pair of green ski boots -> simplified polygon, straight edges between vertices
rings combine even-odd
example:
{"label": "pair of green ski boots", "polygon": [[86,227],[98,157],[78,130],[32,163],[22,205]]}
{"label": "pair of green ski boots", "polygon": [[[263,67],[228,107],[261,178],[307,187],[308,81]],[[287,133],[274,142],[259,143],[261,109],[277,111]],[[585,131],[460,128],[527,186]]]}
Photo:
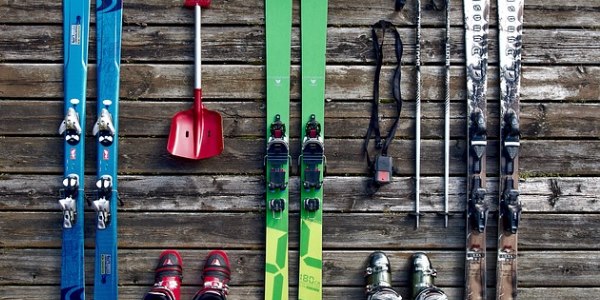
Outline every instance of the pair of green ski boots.
{"label": "pair of green ski boots", "polygon": [[[392,281],[391,274],[390,262],[386,255],[382,252],[376,251],[369,256],[365,275],[367,300],[401,300],[402,298],[391,286]],[[418,300],[447,300],[445,293],[434,285],[434,279],[437,275],[431,264],[430,260],[425,253],[419,252],[412,255],[411,276],[411,299]]]}

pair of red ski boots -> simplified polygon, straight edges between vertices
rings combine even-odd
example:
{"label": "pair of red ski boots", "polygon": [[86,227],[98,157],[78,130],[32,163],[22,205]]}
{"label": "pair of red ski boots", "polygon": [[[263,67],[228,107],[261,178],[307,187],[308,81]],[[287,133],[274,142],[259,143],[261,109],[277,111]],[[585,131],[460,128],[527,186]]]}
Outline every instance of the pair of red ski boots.
{"label": "pair of red ski boots", "polygon": [[[155,270],[155,283],[151,290],[145,295],[144,300],[180,300],[180,291],[182,279],[182,259],[179,253],[174,250],[165,250],[160,255],[158,264]],[[214,250],[208,254],[202,273],[202,279],[203,285],[193,298],[193,300],[226,300],[228,292],[228,283],[231,275],[229,259],[224,251]]]}

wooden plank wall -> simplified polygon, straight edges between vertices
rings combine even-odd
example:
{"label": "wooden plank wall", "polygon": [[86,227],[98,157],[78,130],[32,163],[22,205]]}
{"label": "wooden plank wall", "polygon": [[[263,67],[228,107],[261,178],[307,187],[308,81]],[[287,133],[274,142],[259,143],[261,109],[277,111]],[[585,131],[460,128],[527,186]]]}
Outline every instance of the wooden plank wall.
{"label": "wooden plank wall", "polygon": [[[124,202],[119,212],[120,298],[138,300],[153,282],[153,267],[162,248],[180,249],[185,260],[184,299],[190,299],[198,284],[202,260],[209,249],[221,248],[229,251],[234,269],[230,299],[262,299],[264,248],[263,160],[264,150],[264,8],[262,0],[214,0],[211,8],[203,12],[203,79],[207,106],[224,114],[225,152],[216,158],[198,162],[185,161],[168,156],[165,145],[172,114],[191,106],[193,78],[193,13],[181,7],[180,0],[133,0],[124,2],[123,59],[121,85],[120,195]],[[450,227],[445,229],[439,212],[443,210],[443,117],[444,11],[423,10],[422,207],[425,212],[420,229],[415,232],[412,212],[414,203],[414,8],[410,1],[401,13],[394,13],[392,0],[330,0],[327,59],[326,113],[328,173],[325,181],[324,276],[325,299],[363,299],[363,264],[372,250],[384,249],[392,260],[394,285],[408,298],[408,259],[415,250],[428,251],[439,272],[438,284],[454,299],[463,298],[465,177],[465,87],[462,2],[452,1],[452,65]],[[596,299],[600,293],[600,139],[600,3],[596,0],[526,0],[521,113],[523,136],[520,171],[524,213],[520,230],[519,289],[521,299]],[[58,299],[60,279],[61,215],[57,202],[62,170],[62,148],[57,129],[62,117],[62,1],[0,1],[0,250],[0,299]],[[391,150],[397,169],[394,182],[371,197],[365,191],[367,171],[360,149],[368,121],[374,71],[369,26],[382,18],[397,24],[405,44],[402,85],[404,104],[401,123]],[[488,151],[489,201],[497,201],[498,143],[498,89],[496,9],[492,10],[491,50],[488,99],[491,142]],[[292,108],[292,154],[295,159],[299,151],[299,1],[294,1]],[[296,298],[298,233],[298,180],[295,168],[291,182],[291,299]],[[95,118],[95,34],[91,30],[87,135]],[[488,286],[493,297],[495,277],[496,207],[493,203],[489,232]],[[86,213],[87,281],[91,300],[94,235],[91,210]],[[93,139],[88,138],[86,171],[90,197],[95,173]],[[393,63],[392,50],[388,45],[384,78],[390,78]],[[384,124],[391,124],[392,106],[383,105]],[[387,79],[382,88],[384,98],[391,99]]]}

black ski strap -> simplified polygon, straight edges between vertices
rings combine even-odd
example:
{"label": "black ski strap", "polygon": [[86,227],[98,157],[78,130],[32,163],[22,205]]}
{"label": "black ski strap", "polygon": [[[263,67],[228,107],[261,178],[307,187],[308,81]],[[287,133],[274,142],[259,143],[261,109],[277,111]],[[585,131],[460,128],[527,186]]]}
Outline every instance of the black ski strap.
{"label": "black ski strap", "polygon": [[440,11],[444,9],[448,6],[448,1],[450,0],[446,0],[443,2],[434,0],[430,0],[428,4],[426,4],[426,8],[427,10],[431,10]]}
{"label": "black ski strap", "polygon": [[[376,157],[375,161],[379,155],[383,156],[387,156],[388,149],[395,135],[399,121],[402,107],[402,101],[400,88],[401,74],[401,61],[403,50],[403,45],[399,34],[395,26],[390,22],[382,20],[372,25],[372,33],[373,47],[375,55],[376,67],[373,91],[373,102],[370,121],[366,136],[363,145],[363,154],[366,155],[368,164],[371,169],[376,171],[377,167],[371,159],[368,152],[368,146],[371,136],[374,135],[375,141],[375,148],[379,153]],[[397,64],[393,77],[392,84],[392,91],[396,106],[396,114],[395,119],[386,137],[382,138],[379,122],[379,85],[381,70],[383,63],[383,50],[386,31],[392,32],[395,40],[395,53]],[[381,31],[381,42],[378,36],[378,31]],[[391,170],[391,159],[389,167]]]}
{"label": "black ski strap", "polygon": [[398,11],[402,10],[406,2],[406,0],[395,0],[395,10]]}

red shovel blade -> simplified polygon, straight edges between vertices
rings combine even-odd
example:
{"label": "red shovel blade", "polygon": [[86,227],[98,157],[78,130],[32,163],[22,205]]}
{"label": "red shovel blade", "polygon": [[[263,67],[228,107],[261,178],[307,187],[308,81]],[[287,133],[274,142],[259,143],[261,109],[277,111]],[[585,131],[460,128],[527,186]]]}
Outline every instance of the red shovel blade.
{"label": "red shovel blade", "polygon": [[222,119],[221,115],[217,112],[206,109],[202,104],[201,95],[201,90],[197,88],[195,95],[194,108],[179,112],[173,117],[168,141],[167,150],[173,155],[190,159],[203,159],[212,157],[220,154],[224,149]]}
{"label": "red shovel blade", "polygon": [[207,8],[210,6],[211,2],[211,0],[185,0],[184,2],[184,6],[189,7],[193,7],[197,5],[201,6],[203,8]]}

